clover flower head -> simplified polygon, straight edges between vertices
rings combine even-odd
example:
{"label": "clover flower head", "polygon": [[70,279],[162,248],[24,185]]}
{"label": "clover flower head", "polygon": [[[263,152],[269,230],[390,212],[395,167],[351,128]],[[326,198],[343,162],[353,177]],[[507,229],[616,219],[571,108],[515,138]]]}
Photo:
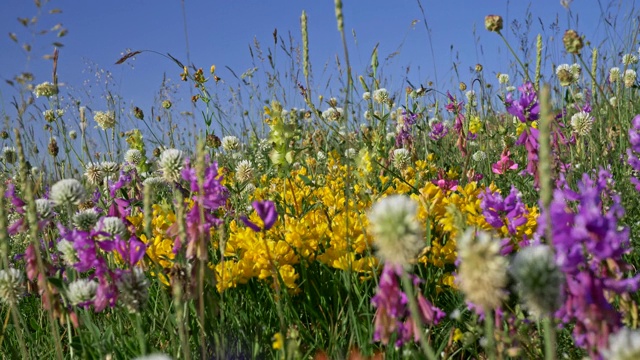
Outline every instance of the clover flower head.
{"label": "clover flower head", "polygon": [[124,156],[124,160],[129,163],[131,164],[138,165],[142,159],[143,156],[141,151],[137,149],[128,149]]}
{"label": "clover flower head", "polygon": [[624,54],[622,58],[622,63],[626,66],[633,65],[638,63],[638,58],[636,55],[632,54]]}
{"label": "clover flower head", "polygon": [[325,120],[330,121],[338,121],[342,119],[344,115],[344,111],[343,108],[339,107],[331,107],[322,112],[322,116]]}
{"label": "clover flower head", "polygon": [[632,360],[640,358],[640,330],[634,330],[624,327],[616,333],[609,335],[609,348],[601,351],[603,358],[609,360]]}
{"label": "clover flower head", "polygon": [[572,116],[570,122],[574,132],[579,136],[586,136],[590,131],[594,122],[594,118],[588,113],[584,111],[580,111]]}
{"label": "clover flower head", "polygon": [[628,88],[632,87],[635,84],[637,77],[636,71],[632,69],[627,69],[624,74],[623,79],[625,87]]}
{"label": "clover flower head", "polygon": [[620,76],[620,68],[616,67],[612,67],[609,71],[609,80],[612,84],[613,83],[619,80]]}
{"label": "clover flower head", "polygon": [[85,209],[78,212],[73,215],[72,220],[72,224],[79,229],[84,231],[88,231],[92,229],[97,223],[99,219],[99,215],[97,211],[93,208],[88,208],[90,209]]}
{"label": "clover flower head", "polygon": [[504,85],[508,84],[510,79],[509,75],[504,73],[500,73],[499,75],[498,73],[498,79],[499,83]]}
{"label": "clover flower head", "polygon": [[55,84],[48,82],[43,82],[43,83],[36,85],[35,89],[34,90],[34,94],[38,97],[42,96],[46,97],[50,97],[55,95],[58,94],[58,88]]}
{"label": "clover flower head", "polygon": [[241,183],[249,181],[253,178],[254,174],[254,170],[251,161],[247,160],[242,160],[237,164],[235,169],[236,173],[235,176],[237,181]]}
{"label": "clover flower head", "polygon": [[393,152],[393,163],[396,168],[400,170],[404,170],[411,162],[411,155],[409,151],[407,149],[403,148],[398,148],[400,149],[395,149]]}
{"label": "clover flower head", "polygon": [[100,231],[105,232],[112,236],[118,235],[123,238],[124,238],[128,235],[128,231],[123,221],[118,217],[112,216],[107,217],[103,217],[94,227],[96,231]]}
{"label": "clover flower head", "polygon": [[97,124],[102,130],[113,129],[116,124],[115,112],[111,111],[96,111],[94,115],[94,120]]}
{"label": "clover flower head", "polygon": [[231,152],[235,151],[239,149],[240,143],[239,139],[235,136],[226,136],[222,138],[221,143],[222,148],[227,152]]}
{"label": "clover flower head", "polygon": [[357,153],[356,149],[352,148],[348,148],[350,149],[345,150],[344,156],[348,159],[353,159],[356,157]]}
{"label": "clover flower head", "polygon": [[164,179],[170,182],[174,182],[180,179],[180,173],[183,168],[184,164],[184,155],[183,151],[176,149],[166,149],[161,153],[158,165],[162,172]]}
{"label": "clover flower head", "polygon": [[98,288],[98,282],[92,280],[86,279],[79,279],[74,281],[69,284],[66,292],[66,296],[70,304],[76,306],[84,306],[86,305],[95,299]]}
{"label": "clover flower head", "polygon": [[50,188],[50,198],[56,206],[78,205],[84,200],[86,193],[84,186],[76,179],[64,179],[59,181]]}
{"label": "clover flower head", "polygon": [[53,212],[54,204],[51,200],[47,199],[38,199],[34,202],[36,203],[36,209],[37,213],[40,218],[48,218],[52,216]]}
{"label": "clover flower head", "polygon": [[120,164],[116,162],[108,161],[104,161],[99,164],[99,165],[102,171],[105,175],[109,177],[118,174],[118,173],[120,169]]}
{"label": "clover flower head", "polygon": [[135,267],[129,271],[123,272],[116,282],[117,287],[119,291],[119,299],[127,308],[130,312],[135,313],[140,311],[146,303],[148,298],[148,287],[149,283],[143,270],[139,267]]}
{"label": "clover flower head", "polygon": [[362,94],[362,99],[365,101],[367,101],[371,99],[371,93],[367,91]]}
{"label": "clover flower head", "polygon": [[5,270],[0,270],[0,301],[4,303],[9,305],[16,304],[19,298],[25,290],[24,285],[24,276],[23,272],[14,268],[10,268]]}
{"label": "clover flower head", "polygon": [[369,225],[369,230],[373,238],[374,244],[377,250],[377,254],[383,262],[408,268],[425,245],[420,225],[416,218],[418,205],[416,201],[407,196],[401,195],[391,195],[380,200],[371,207],[368,213]]}
{"label": "clover flower head", "polygon": [[97,163],[90,163],[85,166],[85,171],[84,175],[88,182],[93,185],[97,185],[101,184],[104,178],[104,173],[101,165]]}
{"label": "clover flower head", "polygon": [[3,158],[5,163],[8,164],[13,164],[16,162],[17,158],[17,153],[15,148],[7,146],[3,148]]}
{"label": "clover flower head", "polygon": [[476,233],[475,229],[468,229],[459,238],[457,244],[459,264],[457,279],[460,289],[465,295],[467,300],[487,311],[493,310],[500,306],[506,295],[505,289],[508,279],[507,275],[508,263],[507,259],[500,254],[501,242],[482,230]]}
{"label": "clover flower head", "polygon": [[484,161],[487,157],[486,153],[484,151],[480,150],[479,150],[472,154],[472,159],[477,162],[479,162]]}
{"label": "clover flower head", "polygon": [[381,88],[374,91],[372,96],[374,101],[379,104],[386,104],[389,100],[389,94],[387,89],[385,88]]}
{"label": "clover flower head", "polygon": [[73,266],[79,260],[76,252],[71,241],[65,239],[61,239],[56,246],[56,248],[60,253],[65,264],[69,266]]}
{"label": "clover flower head", "polygon": [[548,245],[533,245],[521,249],[515,257],[510,267],[510,271],[517,284],[517,289],[523,302],[527,308],[535,317],[540,318],[544,316],[550,316],[562,305],[564,275],[555,262],[553,251]]}

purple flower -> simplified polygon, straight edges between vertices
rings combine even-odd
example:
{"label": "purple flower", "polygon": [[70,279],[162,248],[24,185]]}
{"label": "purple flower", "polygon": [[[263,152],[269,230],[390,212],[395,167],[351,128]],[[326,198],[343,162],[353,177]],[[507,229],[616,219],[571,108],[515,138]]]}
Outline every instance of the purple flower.
{"label": "purple flower", "polygon": [[[628,131],[629,139],[631,147],[627,151],[627,162],[636,172],[640,171],[640,160],[639,156],[640,152],[640,115],[636,115],[632,121],[632,128]],[[636,176],[631,178],[630,181],[634,184],[637,191],[640,191],[640,179]]]}
{"label": "purple flower", "polygon": [[264,229],[252,222],[245,216],[240,217],[244,224],[256,232],[265,231],[271,229],[277,220],[278,214],[275,205],[272,201],[267,200],[265,201],[254,201],[252,205],[258,215],[264,223]]}
{"label": "purple flower", "polygon": [[433,125],[432,124],[431,130],[429,134],[429,137],[434,141],[438,141],[445,137],[448,133],[449,129],[441,122],[438,122]]}
{"label": "purple flower", "polygon": [[[374,341],[378,341],[385,345],[389,343],[392,334],[396,333],[397,335],[395,346],[399,347],[408,342],[412,341],[417,342],[419,339],[419,328],[417,323],[412,319],[408,306],[408,300],[406,294],[402,291],[399,280],[404,271],[402,267],[386,264],[381,274],[377,292],[374,296],[371,301],[376,310],[374,322]],[[419,293],[417,297],[418,308],[421,319],[421,323],[428,325],[436,325],[444,318],[445,314],[442,310],[434,306]],[[410,275],[414,284],[419,285],[420,281],[416,276]]]}
{"label": "purple flower", "polygon": [[145,244],[134,236],[133,236],[127,241],[123,239],[118,235],[116,235],[115,245],[115,249],[120,255],[127,263],[131,267],[135,266],[144,256],[147,248],[146,244]]}

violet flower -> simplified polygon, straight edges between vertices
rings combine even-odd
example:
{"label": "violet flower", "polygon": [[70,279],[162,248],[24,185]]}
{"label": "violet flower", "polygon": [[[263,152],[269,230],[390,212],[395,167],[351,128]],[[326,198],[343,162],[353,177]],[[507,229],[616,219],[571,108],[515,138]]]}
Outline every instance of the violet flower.
{"label": "violet flower", "polygon": [[539,131],[529,124],[538,120],[540,108],[536,92],[532,83],[527,82],[518,88],[520,92],[520,98],[517,100],[513,99],[512,93],[507,94],[505,101],[507,112],[515,116],[522,123],[527,124],[526,129],[520,135],[515,145],[524,145],[527,152],[527,156],[528,162],[526,171],[531,175],[534,175],[536,187],[538,182],[537,164],[538,160],[538,141]]}
{"label": "violet flower", "polygon": [[243,223],[254,231],[257,232],[269,230],[275,223],[277,221],[278,215],[274,202],[267,200],[265,201],[254,201],[252,205],[258,215],[263,222],[265,228],[262,228],[258,225],[252,222],[244,215],[240,217]]}
{"label": "violet flower", "polygon": [[441,122],[436,122],[431,128],[431,130],[429,134],[430,139],[434,141],[438,141],[445,137],[448,133],[449,129]]}
{"label": "violet flower", "polygon": [[[640,171],[640,157],[639,159],[640,151],[640,115],[636,115],[632,121],[632,128],[628,131],[631,148],[627,149],[628,163],[636,173]],[[640,191],[640,180],[637,175],[631,178],[630,181],[634,184],[637,191]]]}
{"label": "violet flower", "polygon": [[[377,292],[371,300],[372,304],[376,309],[374,324],[374,341],[380,342],[386,346],[389,342],[391,337],[394,333],[397,334],[395,346],[400,347],[404,344],[412,341],[416,342],[419,341],[419,329],[418,325],[411,317],[406,294],[402,291],[399,280],[403,273],[404,269],[400,266],[386,264],[381,274]],[[428,325],[436,325],[445,317],[445,313],[441,310],[433,305],[420,294],[418,294],[417,301],[421,319],[421,323]],[[410,275],[415,286],[421,281],[414,275]]]}

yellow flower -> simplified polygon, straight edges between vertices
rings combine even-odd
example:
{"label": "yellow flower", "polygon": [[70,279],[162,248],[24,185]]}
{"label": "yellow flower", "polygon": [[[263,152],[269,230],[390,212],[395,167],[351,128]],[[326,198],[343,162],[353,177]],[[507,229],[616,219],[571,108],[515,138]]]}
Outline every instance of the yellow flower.
{"label": "yellow flower", "polygon": [[482,124],[478,116],[472,116],[469,125],[469,132],[475,134],[479,133],[482,129]]}
{"label": "yellow flower", "polygon": [[279,332],[275,334],[274,333],[272,347],[275,350],[279,350],[283,349],[284,345],[284,339],[283,335]]}

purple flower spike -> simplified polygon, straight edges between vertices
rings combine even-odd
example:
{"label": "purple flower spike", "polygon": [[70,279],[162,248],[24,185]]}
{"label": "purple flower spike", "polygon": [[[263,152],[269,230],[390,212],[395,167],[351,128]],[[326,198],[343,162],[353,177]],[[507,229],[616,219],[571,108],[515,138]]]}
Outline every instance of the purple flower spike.
{"label": "purple flower spike", "polygon": [[[264,231],[268,230],[273,227],[278,218],[278,214],[274,202],[268,200],[266,201],[254,201],[252,205],[258,215],[262,220],[264,224]],[[256,224],[252,222],[245,216],[241,216],[240,218],[245,225],[249,227],[256,232],[261,232],[262,228]]]}

